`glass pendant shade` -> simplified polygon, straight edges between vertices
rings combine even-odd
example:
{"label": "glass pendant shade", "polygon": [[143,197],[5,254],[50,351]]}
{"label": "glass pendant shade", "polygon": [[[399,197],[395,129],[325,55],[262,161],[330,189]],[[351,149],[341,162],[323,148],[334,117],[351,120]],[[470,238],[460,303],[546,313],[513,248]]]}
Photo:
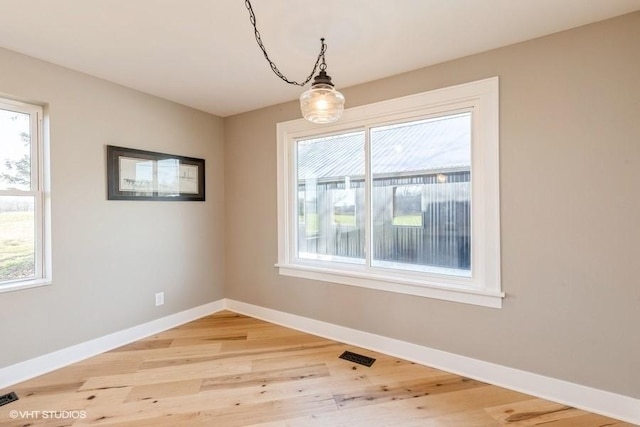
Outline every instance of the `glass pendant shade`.
{"label": "glass pendant shade", "polygon": [[322,124],[331,123],[337,121],[343,114],[345,99],[343,95],[332,86],[330,75],[329,77],[323,69],[315,78],[312,87],[300,96],[300,106],[304,118],[310,122]]}

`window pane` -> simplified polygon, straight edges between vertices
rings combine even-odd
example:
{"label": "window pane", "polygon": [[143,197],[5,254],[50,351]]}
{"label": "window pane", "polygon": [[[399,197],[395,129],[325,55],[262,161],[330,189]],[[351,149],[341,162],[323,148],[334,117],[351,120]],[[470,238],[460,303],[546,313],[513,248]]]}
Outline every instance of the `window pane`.
{"label": "window pane", "polygon": [[31,151],[30,118],[29,114],[0,109],[0,190],[14,189],[30,191],[31,187]]}
{"label": "window pane", "polygon": [[393,225],[398,226],[409,226],[422,227],[423,223],[422,206],[423,196],[422,198],[423,189],[421,185],[402,185],[393,188]]}
{"label": "window pane", "polygon": [[364,156],[364,132],[354,133],[297,141],[297,169],[298,197],[297,210],[298,226],[297,253],[300,258],[321,259],[343,262],[364,263],[365,245],[365,214],[364,203],[365,197],[364,175],[365,171]]}
{"label": "window pane", "polygon": [[466,113],[396,125],[371,128],[371,156],[373,181],[372,190],[372,212],[373,224],[372,239],[373,251],[372,266],[470,276],[471,218],[470,202],[471,198],[471,113]]}
{"label": "window pane", "polygon": [[16,197],[0,196],[0,282],[34,278],[35,274],[35,232],[34,197],[28,196]]}

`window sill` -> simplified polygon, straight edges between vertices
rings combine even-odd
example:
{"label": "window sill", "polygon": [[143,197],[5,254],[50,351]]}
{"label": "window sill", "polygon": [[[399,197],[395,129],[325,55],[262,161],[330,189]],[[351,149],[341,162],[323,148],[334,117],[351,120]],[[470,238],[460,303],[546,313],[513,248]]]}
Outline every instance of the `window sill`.
{"label": "window sill", "polygon": [[29,280],[10,282],[0,285],[0,293],[3,293],[17,291],[39,287],[51,285],[52,281],[49,279],[35,279],[33,280]]}
{"label": "window sill", "polygon": [[505,293],[462,287],[436,285],[403,277],[389,276],[356,271],[342,270],[313,266],[294,264],[275,264],[281,275],[342,284],[410,295],[469,304],[493,308],[502,308],[502,301],[505,296]]}

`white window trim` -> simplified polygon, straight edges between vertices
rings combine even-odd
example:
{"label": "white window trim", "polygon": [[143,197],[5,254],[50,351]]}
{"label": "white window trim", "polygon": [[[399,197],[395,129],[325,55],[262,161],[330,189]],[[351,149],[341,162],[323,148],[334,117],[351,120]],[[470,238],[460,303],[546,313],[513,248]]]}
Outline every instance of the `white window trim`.
{"label": "white window trim", "polygon": [[49,154],[45,143],[44,124],[44,107],[36,104],[26,103],[5,98],[0,98],[0,107],[9,110],[29,114],[31,118],[31,173],[32,187],[30,191],[6,190],[0,190],[0,195],[10,196],[14,195],[18,196],[31,195],[35,198],[34,212],[35,230],[35,277],[31,279],[0,282],[0,293],[33,288],[52,284],[51,263],[50,202],[48,158]]}
{"label": "white window trim", "polygon": [[[330,125],[316,125],[300,119],[277,124],[278,236],[278,272],[284,275],[394,292],[496,308],[501,308],[504,295],[501,288],[500,267],[499,135],[499,77],[486,79],[353,108],[345,110],[342,120]],[[472,161],[472,278],[446,275],[404,272],[353,264],[343,264],[296,258],[297,192],[291,193],[291,189],[296,188],[295,153],[295,140],[348,131],[391,122],[469,109],[473,110]]]}

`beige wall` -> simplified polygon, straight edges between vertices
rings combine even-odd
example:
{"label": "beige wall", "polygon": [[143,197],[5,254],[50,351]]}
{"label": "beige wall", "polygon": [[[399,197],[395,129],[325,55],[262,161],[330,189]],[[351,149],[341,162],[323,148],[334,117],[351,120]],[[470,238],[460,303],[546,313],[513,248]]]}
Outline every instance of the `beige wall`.
{"label": "beige wall", "polygon": [[225,118],[226,296],[233,299],[365,331],[614,392],[640,399],[640,289],[637,257],[640,251],[640,12],[618,18],[344,90],[349,107],[498,75],[500,80],[502,278],[507,297],[502,310],[498,310],[281,276],[273,265],[277,261],[275,123],[300,117],[295,102]]}
{"label": "beige wall", "polygon": [[[21,361],[222,298],[224,289],[223,206],[223,124],[221,119],[73,71],[5,50],[0,49],[0,94],[48,104],[50,115],[53,253],[53,286],[0,294],[0,368]],[[206,158],[207,202],[139,202],[106,200],[106,144]],[[154,292],[165,291],[165,306],[154,306]]]}

